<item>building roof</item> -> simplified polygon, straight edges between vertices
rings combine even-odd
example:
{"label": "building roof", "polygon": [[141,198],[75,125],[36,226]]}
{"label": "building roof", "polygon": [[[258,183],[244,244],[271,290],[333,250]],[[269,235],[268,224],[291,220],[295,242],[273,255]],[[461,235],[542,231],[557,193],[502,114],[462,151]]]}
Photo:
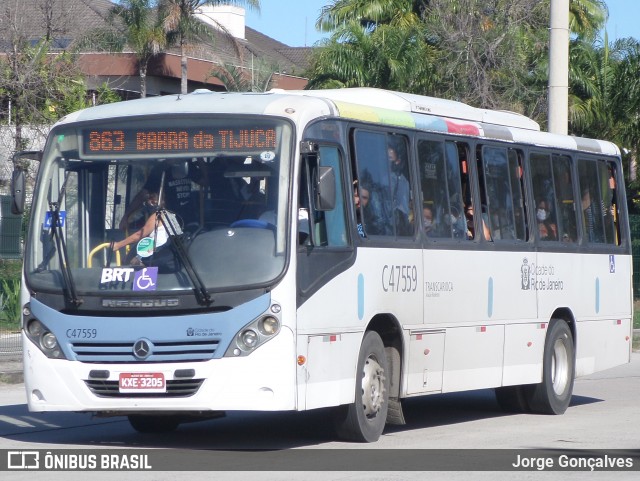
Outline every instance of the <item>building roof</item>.
{"label": "building roof", "polygon": [[[109,28],[108,15],[114,4],[111,0],[54,0],[50,2],[51,8],[48,12],[43,8],[44,3],[40,0],[11,0],[4,15],[0,12],[0,50],[6,51],[10,44],[11,32],[14,24],[28,42],[35,43],[48,35],[52,40],[51,49],[61,51],[72,47],[89,34]],[[290,47],[251,28],[245,26],[245,39],[231,40],[217,29],[210,27],[216,41],[204,39],[190,46],[187,55],[194,61],[226,66],[231,65],[249,70],[265,69],[279,77],[303,77],[308,65],[311,48],[303,47]],[[149,72],[150,75],[174,75],[173,69],[163,65]],[[84,47],[79,51],[96,55],[96,48]],[[180,55],[177,48],[168,48],[166,54]],[[105,70],[107,62],[99,75],[109,76]],[[189,72],[189,79],[202,83],[202,79],[194,80]],[[294,88],[302,88],[298,81]],[[275,86],[286,89],[278,82]],[[96,75],[95,64],[91,70]],[[11,6],[15,6],[15,12],[11,11]],[[102,55],[109,54],[103,50]],[[122,74],[114,72],[114,76]],[[161,64],[167,63],[161,60]]]}
{"label": "building roof", "polygon": [[75,40],[98,28],[104,28],[109,10],[114,4],[109,0],[54,0],[46,4],[51,6],[49,11],[44,7],[45,3],[40,0],[13,0],[6,3],[0,16],[0,46],[4,49],[9,45],[8,41],[14,28],[28,41],[37,41],[46,37],[48,32],[53,41],[52,48],[65,49]]}

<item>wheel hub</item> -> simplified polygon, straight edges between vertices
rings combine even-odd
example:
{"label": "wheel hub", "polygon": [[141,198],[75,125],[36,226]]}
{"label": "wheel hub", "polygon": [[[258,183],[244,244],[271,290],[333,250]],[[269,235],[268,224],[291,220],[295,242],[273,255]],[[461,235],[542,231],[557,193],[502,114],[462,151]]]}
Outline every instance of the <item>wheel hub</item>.
{"label": "wheel hub", "polygon": [[364,412],[367,417],[373,417],[380,411],[384,398],[384,371],[382,367],[374,357],[368,357],[364,365],[362,384],[362,399]]}

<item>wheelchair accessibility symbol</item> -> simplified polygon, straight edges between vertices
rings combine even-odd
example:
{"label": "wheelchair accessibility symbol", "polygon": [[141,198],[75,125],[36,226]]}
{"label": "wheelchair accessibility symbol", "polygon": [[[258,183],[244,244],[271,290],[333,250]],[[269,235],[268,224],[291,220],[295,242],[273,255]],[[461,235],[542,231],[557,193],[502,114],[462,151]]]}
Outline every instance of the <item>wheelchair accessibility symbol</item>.
{"label": "wheelchair accessibility symbol", "polygon": [[158,270],[158,267],[146,267],[141,270],[135,272],[134,276],[133,287],[133,291],[149,291],[156,290]]}

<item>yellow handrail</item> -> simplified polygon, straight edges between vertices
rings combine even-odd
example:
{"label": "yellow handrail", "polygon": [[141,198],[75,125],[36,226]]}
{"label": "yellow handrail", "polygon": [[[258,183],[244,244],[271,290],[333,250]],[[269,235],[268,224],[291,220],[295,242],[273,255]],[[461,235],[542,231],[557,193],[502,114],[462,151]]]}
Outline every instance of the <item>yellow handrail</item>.
{"label": "yellow handrail", "polygon": [[[111,243],[107,242],[99,245],[95,247],[95,248],[91,250],[88,256],[87,264],[89,268],[92,267],[92,259],[94,254],[99,250],[110,247]],[[120,252],[116,250],[116,265],[120,267],[121,263]]]}

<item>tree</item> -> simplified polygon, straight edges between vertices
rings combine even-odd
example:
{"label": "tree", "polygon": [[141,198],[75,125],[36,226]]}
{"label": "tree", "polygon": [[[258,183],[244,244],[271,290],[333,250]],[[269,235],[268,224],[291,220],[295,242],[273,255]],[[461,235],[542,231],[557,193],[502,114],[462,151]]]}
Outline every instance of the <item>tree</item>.
{"label": "tree", "polygon": [[114,5],[111,11],[111,18],[116,17],[122,21],[126,29],[126,42],[134,50],[138,64],[139,73],[141,81],[141,97],[146,97],[146,77],[149,61],[166,46],[167,40],[157,13],[154,8],[155,0],[121,0],[119,4]]}
{"label": "tree", "polygon": [[614,84],[611,89],[613,94],[613,101],[610,107],[613,111],[616,119],[615,139],[623,149],[628,152],[630,162],[634,163],[638,158],[640,151],[640,75],[640,41],[629,38],[616,41],[613,48],[616,53],[617,59],[614,74]]}
{"label": "tree", "polygon": [[401,90],[417,93],[424,93],[432,88],[435,70],[433,65],[437,59],[436,51],[428,41],[427,33],[421,20],[427,1],[395,0],[372,0],[368,1],[348,0],[336,0],[323,8],[316,24],[318,28],[333,32],[332,36],[312,55],[309,88],[330,88],[364,86]]}
{"label": "tree", "polygon": [[[436,52],[424,39],[424,34],[420,24],[399,28],[392,25],[379,25],[370,33],[367,27],[355,22],[351,22],[337,28],[333,38],[328,41],[313,55],[308,88],[334,88],[363,86],[405,91],[415,93],[423,93],[432,89],[434,66],[437,56]],[[335,37],[340,37],[340,42],[335,41]]]}
{"label": "tree", "polygon": [[250,70],[228,63],[224,65],[215,65],[209,73],[209,77],[218,78],[224,85],[227,92],[264,92],[268,90],[274,73],[280,70],[277,65],[269,64],[263,59],[257,59],[256,64]]}
{"label": "tree", "polygon": [[[52,0],[34,0],[35,8],[43,16],[37,20],[43,27],[42,31],[35,32],[27,26],[22,10],[24,1],[12,0],[0,8],[0,36],[4,41],[4,55],[0,55],[0,122],[7,125],[2,130],[0,150],[7,158],[11,158],[12,153],[21,150],[37,150],[41,147],[52,123],[71,112],[94,104],[111,102],[120,99],[105,86],[98,89],[94,98],[88,98],[84,76],[77,64],[77,57],[71,52],[61,52],[50,47],[60,35],[68,33],[68,19],[57,10]],[[0,178],[10,177],[11,162],[0,162],[0,168],[7,169]],[[36,165],[28,171],[31,181],[35,173]]]}
{"label": "tree", "polygon": [[570,9],[569,24],[570,31],[575,34],[592,41],[605,24],[608,16],[608,11],[605,0],[570,0],[569,9]]}
{"label": "tree", "polygon": [[401,28],[414,25],[419,22],[429,4],[429,0],[336,0],[322,8],[321,13],[316,23],[316,27],[323,31],[332,32],[341,26],[355,21],[367,30],[373,31],[378,25],[391,24]]}
{"label": "tree", "polygon": [[[218,6],[229,5],[260,9],[260,0],[159,0],[161,16],[165,33],[170,44],[177,44],[180,50],[181,60],[181,94],[187,94],[187,47],[190,42],[203,38],[213,40],[212,33],[207,25],[200,21],[196,15],[204,5]],[[219,24],[221,32],[226,33],[226,29]]]}

